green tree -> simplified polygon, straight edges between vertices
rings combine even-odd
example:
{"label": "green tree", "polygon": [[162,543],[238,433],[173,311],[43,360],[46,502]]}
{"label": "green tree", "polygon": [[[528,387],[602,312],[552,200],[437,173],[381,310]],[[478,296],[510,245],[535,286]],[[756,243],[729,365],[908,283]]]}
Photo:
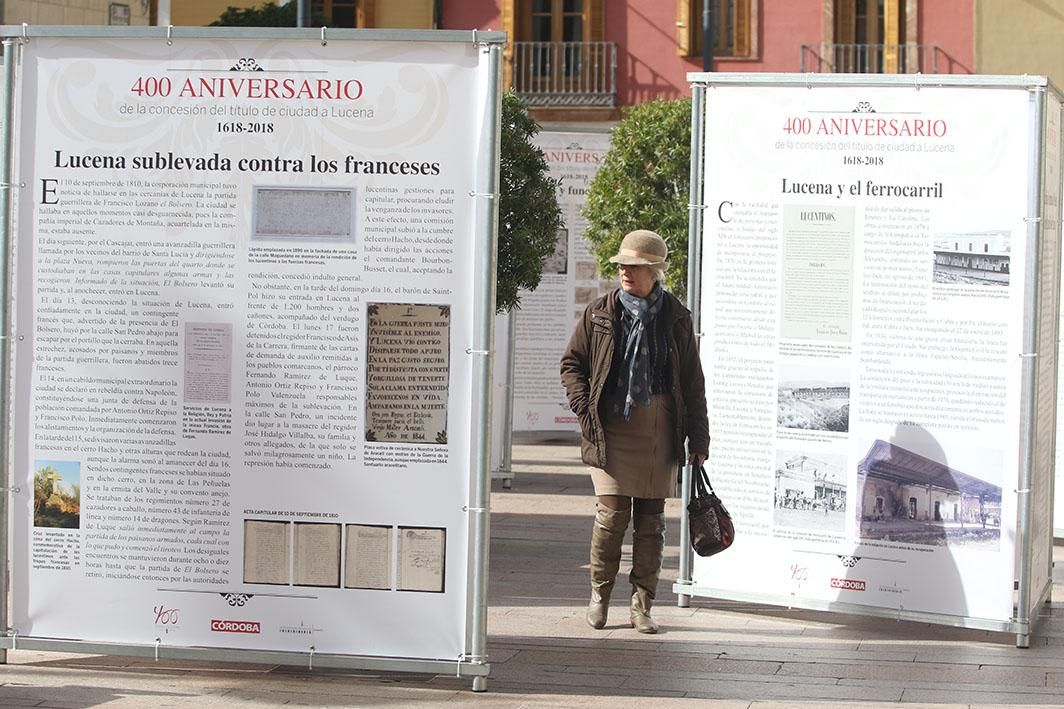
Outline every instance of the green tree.
{"label": "green tree", "polygon": [[34,478],[34,512],[36,516],[43,508],[45,504],[51,497],[55,489],[55,482],[61,478],[61,474],[49,465],[35,471]]}
{"label": "green tree", "polygon": [[551,177],[542,150],[531,141],[541,128],[528,114],[524,102],[511,90],[503,94],[500,149],[500,184],[497,273],[497,307],[500,313],[519,306],[521,289],[535,290],[541,279],[544,258],[553,253],[560,228],[564,225],[556,194],[560,181]]}
{"label": "green tree", "polygon": [[614,276],[618,268],[607,260],[616,253],[624,234],[635,229],[650,229],[661,235],[668,245],[670,266],[666,273],[666,286],[683,301],[686,295],[690,169],[691,101],[688,97],[669,101],[654,100],[629,109],[611,133],[611,146],[589,187],[583,212],[587,220],[585,236],[592,244],[602,275]]}
{"label": "green tree", "polygon": [[[297,2],[293,0],[282,5],[278,5],[269,0],[265,0],[261,7],[241,8],[230,6],[209,26],[280,27],[295,27],[297,23]],[[329,24],[327,20],[318,12],[312,8],[311,13],[310,26],[319,27]]]}

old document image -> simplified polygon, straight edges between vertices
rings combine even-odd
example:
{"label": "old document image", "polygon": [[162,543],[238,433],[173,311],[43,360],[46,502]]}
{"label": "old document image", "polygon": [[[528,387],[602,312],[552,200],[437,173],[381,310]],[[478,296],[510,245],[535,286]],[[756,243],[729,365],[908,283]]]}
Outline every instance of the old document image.
{"label": "old document image", "polygon": [[376,303],[368,305],[366,421],[365,439],[371,442],[438,444],[447,444],[447,399],[449,384],[450,306],[389,303]]}
{"label": "old document image", "polygon": [[303,240],[307,239],[349,241],[354,240],[355,230],[354,190],[350,188],[324,189],[326,188],[288,187],[256,187],[254,191],[254,224],[252,238],[256,240],[272,239]]}
{"label": "old document image", "polygon": [[295,523],[294,562],[294,585],[338,587],[340,579],[340,557],[341,527],[337,524],[311,523]]}
{"label": "old document image", "polygon": [[389,526],[361,525],[346,525],[344,575],[344,587],[349,588],[391,590],[392,535],[394,529]]}
{"label": "old document image", "polygon": [[848,342],[851,338],[854,236],[854,211],[852,207],[788,206],[784,208],[781,334],[782,338],[796,338],[826,341]]}
{"label": "old document image", "polygon": [[225,404],[230,403],[232,356],[232,325],[227,323],[186,322],[185,327],[184,400],[190,403]]}
{"label": "old document image", "polygon": [[398,591],[444,592],[446,530],[441,528],[421,528],[399,527],[399,540]]}
{"label": "old document image", "polygon": [[244,520],[244,540],[243,579],[244,583],[272,584],[288,585],[290,581],[289,567],[290,547],[289,535],[290,524],[286,522],[278,522],[254,520]]}

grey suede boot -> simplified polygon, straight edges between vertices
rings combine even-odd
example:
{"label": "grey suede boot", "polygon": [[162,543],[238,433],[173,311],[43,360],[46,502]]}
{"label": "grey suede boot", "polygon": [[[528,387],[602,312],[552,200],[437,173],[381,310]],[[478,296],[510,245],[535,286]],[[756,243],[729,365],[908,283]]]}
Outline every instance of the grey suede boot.
{"label": "grey suede boot", "polygon": [[614,511],[598,503],[590,548],[591,597],[586,615],[587,624],[596,629],[601,629],[606,625],[609,600],[619,568],[623,540],[630,518],[630,510],[622,511]]}
{"label": "grey suede boot", "polygon": [[633,589],[630,616],[632,626],[640,633],[652,634],[658,632],[658,626],[650,616],[651,605],[655,597],[663,558],[666,525],[664,512],[657,514],[640,514],[634,516],[633,535],[632,569],[630,579]]}

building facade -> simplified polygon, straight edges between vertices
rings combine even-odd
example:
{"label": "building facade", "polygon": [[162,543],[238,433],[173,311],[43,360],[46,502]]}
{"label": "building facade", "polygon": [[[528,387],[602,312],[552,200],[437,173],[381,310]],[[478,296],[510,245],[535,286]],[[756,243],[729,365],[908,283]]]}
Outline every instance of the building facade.
{"label": "building facade", "polygon": [[124,0],[117,2],[106,0],[0,0],[0,23],[7,25],[18,25],[24,23],[35,25],[64,25],[68,24],[89,25],[144,26],[153,24],[153,0]]}
{"label": "building facade", "polygon": [[[688,94],[687,72],[703,70],[702,0],[308,0],[334,27],[478,29],[503,29],[512,38],[506,49],[506,81],[517,88],[541,117],[596,121],[617,116],[621,108],[656,98],[672,98]],[[1064,0],[1017,2],[1001,0],[710,0],[714,71],[731,72],[979,73],[1048,75],[1057,87],[1064,85]],[[1,23],[204,26],[216,20],[227,7],[254,8],[266,0],[0,0]]]}
{"label": "building facade", "polygon": [[[530,103],[541,120],[599,120],[618,116],[618,109],[656,98],[673,98],[690,94],[687,72],[703,70],[702,0],[480,0],[443,0],[440,27],[502,28],[512,39],[506,55],[506,78]],[[973,73],[976,69],[974,0],[711,0],[714,72]]]}
{"label": "building facade", "polygon": [[1001,2],[997,0],[980,0],[975,3],[974,51],[976,72],[984,74],[1014,74],[1047,75],[1058,89],[1064,89],[1064,0],[1039,0],[1035,2]]}
{"label": "building facade", "polygon": [[[439,27],[435,0],[309,0],[317,12],[329,19],[330,26],[350,28],[372,28],[431,29]],[[230,6],[242,9],[258,7],[268,1],[276,1],[280,4],[286,4],[280,0],[157,0],[159,7],[159,24],[181,26],[200,26],[212,24]]]}
{"label": "building facade", "polygon": [[845,472],[840,466],[806,455],[795,455],[779,464],[775,472],[775,482],[774,501],[775,507],[799,509],[825,509],[834,510],[844,508],[846,499]]}
{"label": "building facade", "polygon": [[227,0],[220,2],[213,0],[159,0],[159,24],[163,25],[186,26],[202,26],[209,25],[220,17],[226,8],[231,6],[240,9],[246,9],[262,5],[261,0]]}
{"label": "building facade", "polygon": [[[876,440],[859,464],[857,481],[859,505],[857,513],[860,536],[867,538],[887,538],[902,542],[909,533],[913,540],[928,538],[928,526],[898,526],[903,522],[928,523],[936,527],[951,524],[997,530],[1000,520],[1002,494],[999,486],[955,469],[943,463],[882,440]],[[949,535],[941,530],[931,532],[932,538],[945,540]]]}
{"label": "building facade", "polygon": [[936,282],[986,283],[1008,285],[1010,276],[1010,235],[1003,230],[981,232],[947,233],[939,235],[934,242],[934,273]]}

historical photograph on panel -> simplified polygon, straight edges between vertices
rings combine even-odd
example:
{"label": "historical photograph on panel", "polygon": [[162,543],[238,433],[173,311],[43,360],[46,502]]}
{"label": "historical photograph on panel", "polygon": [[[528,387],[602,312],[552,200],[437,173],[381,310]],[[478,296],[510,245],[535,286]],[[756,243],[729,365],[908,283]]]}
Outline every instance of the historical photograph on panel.
{"label": "historical photograph on panel", "polygon": [[[857,467],[858,508],[856,512],[860,538],[936,546],[958,546],[993,549],[999,548],[1002,492],[1000,486],[950,465],[941,449],[937,450],[934,457],[919,454],[901,445],[877,439]],[[1002,466],[1001,452],[987,451],[978,457],[987,466]]]}
{"label": "historical photograph on panel", "polygon": [[849,431],[850,386],[849,381],[850,373],[847,368],[834,368],[781,363],[780,367],[778,389],[778,427],[783,428],[813,430],[844,433]]}
{"label": "historical photograph on panel", "polygon": [[[33,527],[50,528],[79,529],[81,492],[80,487],[80,461],[36,460],[34,466],[33,497]],[[107,492],[101,488],[100,492]]]}
{"label": "historical photograph on panel", "polygon": [[388,526],[348,524],[345,528],[345,541],[344,584],[345,588],[387,590],[391,589],[391,573],[393,528]]}
{"label": "historical photograph on panel", "polygon": [[569,233],[567,229],[561,228],[556,231],[556,238],[554,252],[543,259],[543,274],[554,274],[558,275],[567,273],[569,246]]}
{"label": "historical photograph on panel", "polygon": [[289,585],[291,577],[289,571],[290,523],[258,520],[244,520],[244,537],[243,582],[250,584],[266,584]]}
{"label": "historical photograph on panel", "polygon": [[597,288],[591,287],[576,287],[574,294],[574,300],[575,304],[585,306],[599,296]]}
{"label": "historical photograph on panel", "polygon": [[228,323],[214,323],[186,322],[184,336],[184,399],[186,403],[196,403],[224,405],[230,403],[232,356],[232,325]]}
{"label": "historical photograph on panel", "polygon": [[293,565],[294,585],[330,587],[340,587],[341,546],[341,528],[339,524],[297,522],[294,526],[294,556]]}
{"label": "historical photograph on panel", "polygon": [[442,528],[425,528],[399,527],[397,583],[397,589],[401,591],[444,592],[446,531]]}
{"label": "historical photograph on panel", "polygon": [[255,187],[253,194],[253,219],[251,239],[256,240],[280,240],[313,241],[319,240],[353,242],[355,238],[355,188],[293,187]]}
{"label": "historical photograph on panel", "polygon": [[991,230],[982,232],[946,233],[937,235],[934,241],[934,282],[940,284],[956,284],[986,286],[1008,286],[1010,277],[1010,233],[1005,230]]}
{"label": "historical photograph on panel", "polygon": [[598,274],[597,263],[593,261],[581,261],[576,261],[575,268],[575,276],[578,281],[591,281],[598,280]]}
{"label": "historical photograph on panel", "polygon": [[372,303],[367,306],[366,399],[365,440],[370,442],[391,443],[447,444],[447,400],[449,383],[450,327],[451,310],[449,305],[390,303]]}
{"label": "historical photograph on panel", "polygon": [[810,529],[841,534],[845,531],[846,483],[846,461],[844,456],[825,453],[807,453],[792,449],[780,449],[776,454],[774,501],[774,526],[778,528],[791,528]]}

